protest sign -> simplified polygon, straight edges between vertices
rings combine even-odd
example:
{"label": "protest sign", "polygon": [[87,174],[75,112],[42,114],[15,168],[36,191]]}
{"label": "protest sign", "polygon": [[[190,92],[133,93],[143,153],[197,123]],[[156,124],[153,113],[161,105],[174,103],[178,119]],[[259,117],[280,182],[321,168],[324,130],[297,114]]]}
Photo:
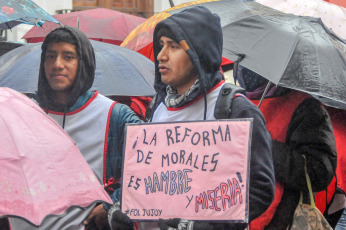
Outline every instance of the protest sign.
{"label": "protest sign", "polygon": [[123,159],[123,165],[121,210],[134,220],[153,220],[175,218],[182,218],[190,220],[223,220],[246,223],[248,219],[248,211],[249,169],[252,119],[239,119],[235,120],[226,120],[171,123],[126,124],[126,141]]}

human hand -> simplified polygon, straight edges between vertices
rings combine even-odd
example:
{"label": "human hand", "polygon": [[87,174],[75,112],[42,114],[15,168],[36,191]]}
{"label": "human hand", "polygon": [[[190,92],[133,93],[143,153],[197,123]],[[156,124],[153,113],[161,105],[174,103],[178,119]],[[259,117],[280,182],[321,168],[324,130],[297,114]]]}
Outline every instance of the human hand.
{"label": "human hand", "polygon": [[189,221],[184,219],[174,218],[175,219],[162,220],[164,219],[159,219],[159,223],[158,223],[161,230],[193,230],[194,221]]}
{"label": "human hand", "polygon": [[107,213],[105,209],[103,208],[103,204],[99,204],[101,205],[96,206],[88,217],[83,221],[83,225],[87,225],[93,222],[93,224],[96,228],[97,230],[101,230],[107,227],[108,227],[107,217]]}
{"label": "human hand", "polygon": [[109,225],[111,228],[111,230],[132,230],[134,227],[134,225],[132,221],[127,215],[120,211],[120,202],[116,202],[109,211],[108,214],[108,219]]}
{"label": "human hand", "polygon": [[171,219],[165,220],[161,219],[160,218],[158,223],[161,230],[208,230],[221,229],[214,226],[216,225],[214,225],[209,222],[201,222],[191,221],[183,219],[177,218],[173,218],[175,219]]}

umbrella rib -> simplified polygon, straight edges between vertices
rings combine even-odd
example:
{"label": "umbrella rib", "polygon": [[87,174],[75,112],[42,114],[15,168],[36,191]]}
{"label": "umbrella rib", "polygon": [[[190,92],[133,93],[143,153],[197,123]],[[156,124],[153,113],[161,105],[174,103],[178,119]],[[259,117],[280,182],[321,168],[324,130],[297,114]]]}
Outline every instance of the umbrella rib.
{"label": "umbrella rib", "polygon": [[[33,200],[31,194],[31,190],[30,192],[28,181],[26,180],[25,181],[27,190],[28,188],[28,192],[30,195],[31,202],[33,205]],[[13,144],[11,145],[15,147],[13,148],[15,148],[17,153],[19,153],[19,149],[17,147],[14,143],[16,143],[12,136],[10,134],[11,138]],[[0,117],[3,122],[1,123],[5,124],[5,126],[8,131],[9,134],[10,132],[10,131],[9,127],[5,121],[2,117],[1,115]],[[25,175],[22,162],[22,157],[18,156],[20,157],[20,162],[21,166],[20,168],[23,174],[24,175]],[[34,206],[31,207],[34,208]]]}

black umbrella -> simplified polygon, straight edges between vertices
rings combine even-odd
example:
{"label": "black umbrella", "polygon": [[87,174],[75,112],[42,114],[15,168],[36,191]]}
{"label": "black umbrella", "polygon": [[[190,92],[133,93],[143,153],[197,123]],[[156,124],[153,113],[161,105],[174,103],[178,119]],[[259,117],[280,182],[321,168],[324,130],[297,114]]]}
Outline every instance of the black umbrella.
{"label": "black umbrella", "polygon": [[[154,77],[154,64],[149,59],[134,51],[111,44],[90,40],[94,48],[96,57],[96,67],[95,80],[92,89],[97,90],[102,94],[106,96],[152,96],[156,93],[153,87]],[[0,87],[8,87],[23,93],[34,93],[37,89],[41,50],[42,43],[34,43],[19,47],[7,53],[0,57]]]}
{"label": "black umbrella", "polygon": [[212,11],[220,15],[223,29],[224,43],[223,56],[235,61],[238,59],[240,64],[261,75],[277,85],[306,92],[316,97],[327,105],[346,109],[346,45],[345,41],[338,37],[326,28],[320,19],[316,18],[292,15],[283,13],[255,2],[243,2],[228,0],[219,1],[220,8],[216,8],[218,1]]}

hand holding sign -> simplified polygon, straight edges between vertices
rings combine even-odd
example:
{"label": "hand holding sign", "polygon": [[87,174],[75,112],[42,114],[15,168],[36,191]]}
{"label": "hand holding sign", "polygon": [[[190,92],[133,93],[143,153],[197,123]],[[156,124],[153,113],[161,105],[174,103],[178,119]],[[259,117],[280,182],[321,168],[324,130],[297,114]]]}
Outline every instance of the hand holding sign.
{"label": "hand holding sign", "polygon": [[191,220],[234,220],[238,222],[247,222],[248,203],[248,178],[252,120],[247,118],[240,120],[231,120],[175,123],[128,124],[126,129],[126,142],[124,159],[122,191],[122,211],[132,219],[141,220],[154,220],[181,217]]}

